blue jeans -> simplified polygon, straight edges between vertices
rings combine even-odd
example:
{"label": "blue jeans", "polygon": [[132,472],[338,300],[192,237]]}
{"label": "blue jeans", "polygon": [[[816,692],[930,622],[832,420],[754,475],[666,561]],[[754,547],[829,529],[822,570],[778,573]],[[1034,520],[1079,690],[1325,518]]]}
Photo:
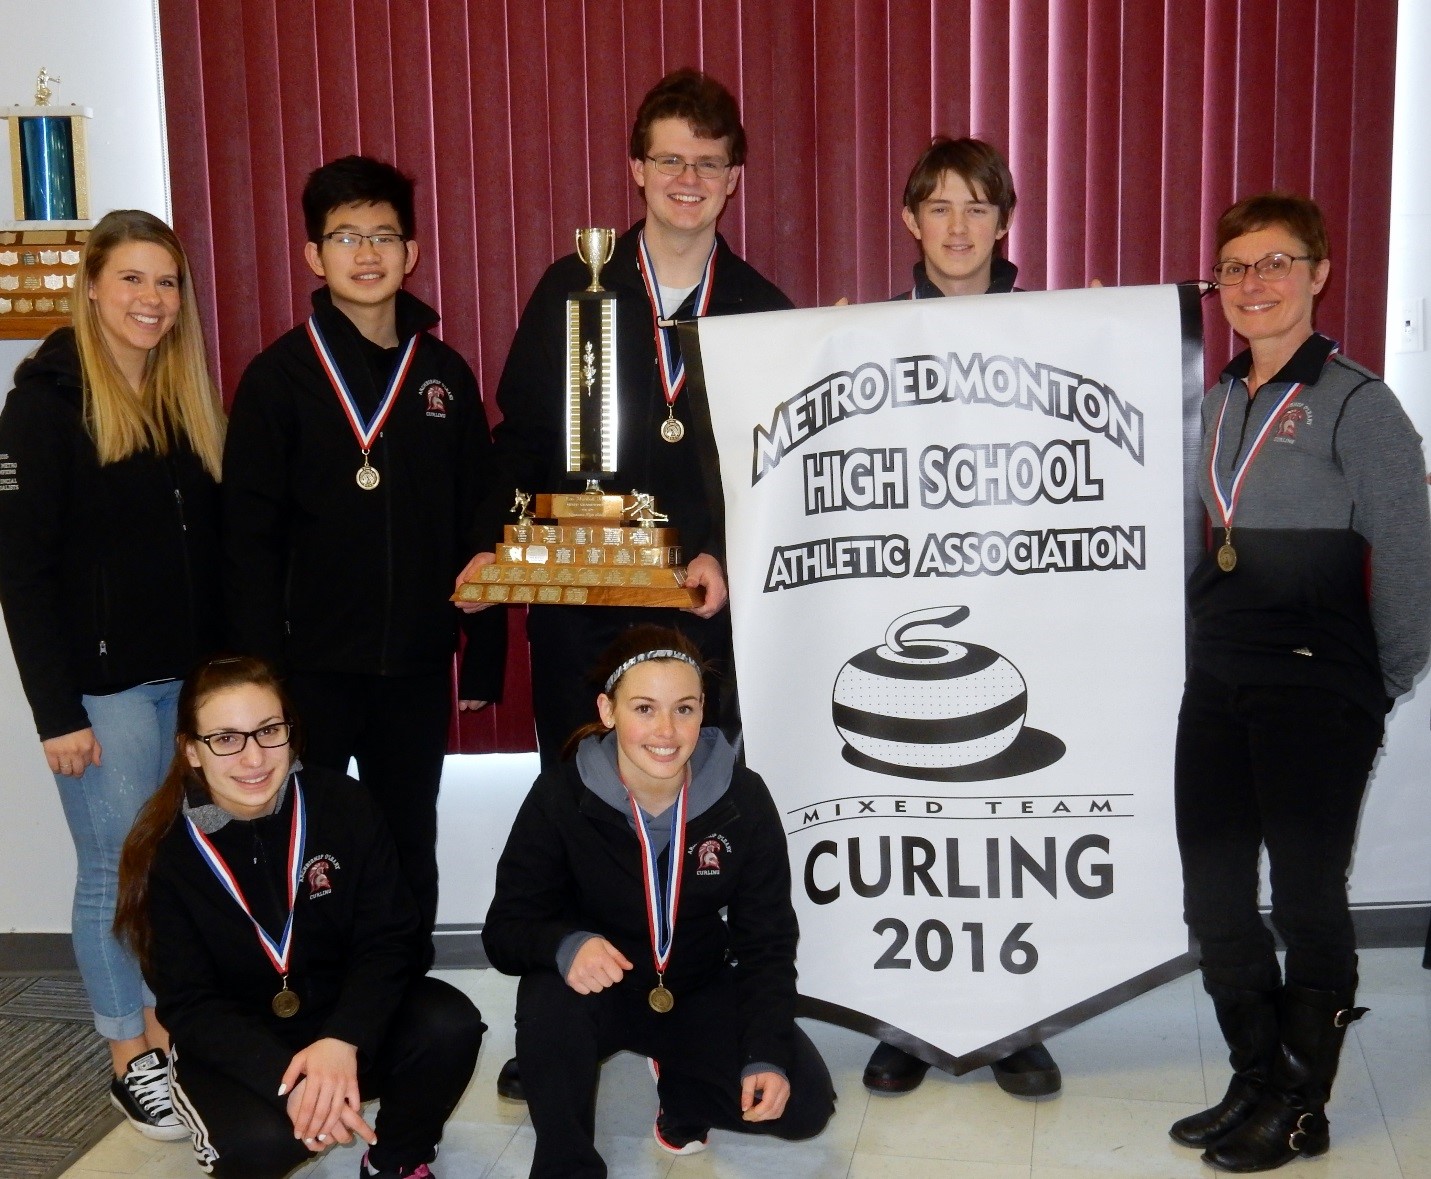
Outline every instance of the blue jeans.
{"label": "blue jeans", "polygon": [[155,1003],[133,955],[117,941],[112,930],[118,887],[118,868],[121,849],[139,810],[157,788],[173,755],[180,681],[137,686],[108,696],[83,696],[82,701],[101,749],[101,765],[90,765],[81,778],[55,775],[66,820],[75,845],[78,867],[72,914],[72,934],[76,957],[100,1034],[110,1040],[134,1039],[145,1034],[143,1009]]}

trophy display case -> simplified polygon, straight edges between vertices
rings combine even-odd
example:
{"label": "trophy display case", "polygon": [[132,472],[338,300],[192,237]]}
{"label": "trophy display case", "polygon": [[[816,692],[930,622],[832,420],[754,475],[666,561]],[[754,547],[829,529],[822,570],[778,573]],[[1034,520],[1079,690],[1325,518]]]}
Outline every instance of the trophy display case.
{"label": "trophy display case", "polygon": [[72,300],[81,249],[88,235],[89,197],[84,124],[94,113],[88,108],[51,106],[52,84],[61,81],[42,67],[37,76],[33,105],[0,107],[0,117],[7,122],[14,221],[0,225],[0,339],[40,339],[71,321]]}

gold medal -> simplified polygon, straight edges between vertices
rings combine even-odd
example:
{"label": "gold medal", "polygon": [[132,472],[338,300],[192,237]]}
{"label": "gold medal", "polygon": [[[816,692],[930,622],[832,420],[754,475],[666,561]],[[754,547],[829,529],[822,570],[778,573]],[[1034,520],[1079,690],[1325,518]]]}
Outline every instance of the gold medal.
{"label": "gold medal", "polygon": [[299,996],[288,988],[288,977],[293,935],[295,903],[303,873],[307,823],[303,789],[296,773],[291,776],[293,802],[289,841],[287,889],[288,911],[283,933],[275,942],[254,916],[247,900],[220,853],[189,817],[185,821],[199,855],[253,926],[262,949],[281,980],[281,990],[270,999],[270,1008],[276,1017],[286,1020],[298,1013],[301,1005]]}
{"label": "gold medal", "polygon": [[[659,434],[663,441],[673,444],[680,442],[685,434],[684,424],[674,418],[674,404],[685,383],[686,375],[685,363],[676,335],[676,309],[668,316],[662,303],[661,290],[643,231],[639,238],[637,262],[653,317],[656,356],[662,391],[668,407],[668,417],[659,425]],[[690,318],[695,319],[707,314],[713,290],[713,280],[716,258],[716,246],[712,243],[700,278],[689,298]]]}
{"label": "gold medal", "polygon": [[369,465],[370,448],[380,436],[408,372],[422,332],[417,332],[410,337],[392,373],[382,400],[371,420],[365,420],[352,397],[345,380],[325,342],[315,316],[308,319],[306,327],[311,342],[349,423],[362,454],[363,462],[355,477],[358,487],[365,492],[375,490],[381,482],[380,473]]}
{"label": "gold medal", "polygon": [[1224,542],[1216,552],[1216,561],[1221,571],[1229,574],[1235,568],[1237,561],[1237,553],[1231,541],[1231,527],[1227,526],[1224,531]]}
{"label": "gold medal", "polygon": [[288,1019],[297,1014],[301,1005],[300,1000],[296,993],[288,989],[285,978],[283,989],[275,995],[271,1001],[271,1007],[275,1015],[282,1019]]}
{"label": "gold medal", "polygon": [[671,1011],[675,1003],[674,995],[664,984],[664,974],[673,952],[684,860],[681,850],[685,846],[686,812],[691,768],[685,766],[680,791],[672,807],[667,871],[664,881],[659,875],[658,856],[650,838],[646,818],[629,789],[627,793],[634,826],[642,854],[642,873],[656,986],[648,991],[648,1005],[654,1013],[663,1014]]}
{"label": "gold medal", "polygon": [[[1229,485],[1225,488],[1219,477],[1220,453],[1224,421],[1232,391],[1236,384],[1234,379],[1224,395],[1212,436],[1213,441],[1208,461],[1208,476],[1211,489],[1220,513],[1224,536],[1223,544],[1216,550],[1216,562],[1222,573],[1231,573],[1237,565],[1238,556],[1231,539],[1234,516],[1245,478],[1266,440],[1285,410],[1299,394],[1303,387],[1303,382],[1293,383],[1274,405],[1259,429],[1241,462],[1234,464]],[[1258,403],[1265,404],[1265,398]]]}

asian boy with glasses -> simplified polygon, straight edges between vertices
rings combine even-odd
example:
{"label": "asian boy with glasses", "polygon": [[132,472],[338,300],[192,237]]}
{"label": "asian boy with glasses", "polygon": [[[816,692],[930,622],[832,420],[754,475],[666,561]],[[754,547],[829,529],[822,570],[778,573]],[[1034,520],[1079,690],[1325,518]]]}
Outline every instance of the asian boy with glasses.
{"label": "asian boy with glasses", "polygon": [[[454,577],[476,542],[473,522],[491,470],[489,432],[478,385],[466,360],[432,334],[439,315],[401,287],[420,257],[414,234],[413,182],[390,164],[351,155],[314,170],[303,191],[307,265],[325,284],[312,293],[313,314],[262,351],[247,367],[235,396],[224,457],[225,575],[232,640],[237,650],[266,657],[282,668],[305,725],[305,761],[345,772],[351,758],[389,823],[427,935],[435,923],[438,892],[436,851],[437,797],[450,720],[458,614],[448,601]],[[468,641],[458,683],[459,708],[478,709],[497,698],[502,680],[505,639],[504,610],[467,618]]]}

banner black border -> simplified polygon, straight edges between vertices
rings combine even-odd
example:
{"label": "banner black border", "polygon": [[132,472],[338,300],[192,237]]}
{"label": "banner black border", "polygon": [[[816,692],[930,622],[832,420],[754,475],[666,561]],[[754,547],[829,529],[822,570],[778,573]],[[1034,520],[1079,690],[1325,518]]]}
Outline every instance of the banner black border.
{"label": "banner black border", "polygon": [[725,564],[726,507],[719,458],[710,410],[700,345],[699,318],[677,320],[676,326],[686,374],[686,386],[700,471],[710,513],[712,534],[720,538],[720,552],[715,555]]}
{"label": "banner black border", "polygon": [[1056,1035],[1196,969],[1200,955],[1191,948],[1185,953],[1009,1035],[961,1056],[948,1054],[898,1028],[846,1007],[801,995],[797,1001],[797,1014],[814,1018],[866,1034],[957,1076],[1002,1059],[1018,1050]]}
{"label": "banner black border", "polygon": [[[1019,1049],[1058,1034],[1196,969],[1200,956],[1190,941],[1188,950],[1178,956],[998,1040],[960,1056],[948,1054],[894,1026],[849,1008],[801,994],[798,999],[798,1013],[872,1036],[957,1076],[1004,1058]],[[1199,281],[1177,282],[1180,328],[1184,580],[1206,550],[1206,526],[1195,475],[1201,452],[1201,405],[1204,394],[1203,284]],[[716,532],[724,539],[726,507],[701,353],[698,319],[685,319],[676,324],[686,369],[691,416],[697,431],[699,462]]]}

